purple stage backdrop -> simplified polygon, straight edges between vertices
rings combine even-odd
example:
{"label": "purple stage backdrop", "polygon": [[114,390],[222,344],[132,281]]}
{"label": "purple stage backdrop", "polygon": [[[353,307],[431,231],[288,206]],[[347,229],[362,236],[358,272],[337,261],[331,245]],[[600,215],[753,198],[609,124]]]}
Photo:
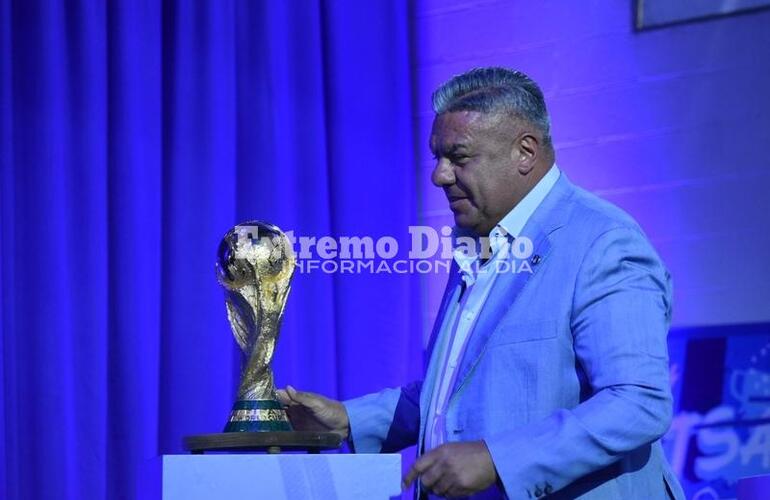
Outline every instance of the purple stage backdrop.
{"label": "purple stage backdrop", "polygon": [[[239,358],[213,268],[219,240],[235,222],[262,218],[299,235],[391,235],[403,239],[415,217],[407,4],[388,0],[360,3],[325,2],[129,1],[72,3],[24,0],[0,2],[0,221],[0,273],[2,357],[0,410],[3,432],[0,478],[2,498],[133,498],[139,467],[156,454],[180,452],[183,435],[222,431],[234,398]],[[274,363],[278,382],[344,399],[418,378],[422,363],[416,281],[405,275],[331,275],[296,274]]]}
{"label": "purple stage backdrop", "polygon": [[[140,465],[156,454],[180,452],[182,435],[221,430],[234,396],[239,361],[212,266],[219,239],[234,222],[264,218],[299,236],[392,236],[405,248],[411,223],[439,228],[452,222],[442,191],[430,186],[430,92],[448,77],[477,65],[505,65],[523,70],[542,84],[551,111],[558,166],[576,182],[626,209],[642,224],[673,275],[675,294],[671,358],[677,413],[665,447],[688,493],[706,498],[730,497],[736,477],[769,470],[767,382],[770,375],[770,216],[770,120],[770,10],[640,32],[633,31],[633,2],[408,0],[267,2],[247,0],[66,2],[38,0],[0,0],[0,405],[2,498],[133,498]],[[296,275],[275,362],[277,381],[342,399],[420,377],[422,353],[447,275],[310,273]]]}

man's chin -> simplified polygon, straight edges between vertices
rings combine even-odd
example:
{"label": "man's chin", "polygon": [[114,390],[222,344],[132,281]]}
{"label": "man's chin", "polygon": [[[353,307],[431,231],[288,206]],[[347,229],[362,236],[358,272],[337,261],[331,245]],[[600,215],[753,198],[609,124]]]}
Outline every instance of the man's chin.
{"label": "man's chin", "polygon": [[461,213],[454,213],[454,219],[455,225],[459,228],[464,230],[473,232],[478,225],[478,221],[474,218],[467,214]]}

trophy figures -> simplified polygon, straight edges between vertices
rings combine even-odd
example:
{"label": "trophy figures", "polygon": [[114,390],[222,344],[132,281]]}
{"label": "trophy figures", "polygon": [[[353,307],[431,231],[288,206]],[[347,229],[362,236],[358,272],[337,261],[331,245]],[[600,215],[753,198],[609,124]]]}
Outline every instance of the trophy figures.
{"label": "trophy figures", "polygon": [[288,239],[277,227],[263,222],[253,221],[237,225],[225,234],[219,246],[216,265],[218,282],[225,288],[227,313],[233,334],[244,355],[245,362],[236,400],[224,432],[290,431],[291,427],[285,411],[277,400],[271,365],[282,316],[290,288],[290,282],[295,269],[296,259]]}
{"label": "trophy figures", "polygon": [[225,234],[218,248],[216,268],[218,280],[225,290],[227,314],[235,340],[245,356],[237,398],[223,433],[190,435],[184,438],[184,446],[193,453],[215,450],[253,450],[277,453],[284,449],[317,452],[321,450],[339,448],[342,438],[336,433],[308,431],[293,431],[282,404],[277,400],[271,363],[296,261],[290,242],[282,231],[270,223],[253,221],[237,225]]}

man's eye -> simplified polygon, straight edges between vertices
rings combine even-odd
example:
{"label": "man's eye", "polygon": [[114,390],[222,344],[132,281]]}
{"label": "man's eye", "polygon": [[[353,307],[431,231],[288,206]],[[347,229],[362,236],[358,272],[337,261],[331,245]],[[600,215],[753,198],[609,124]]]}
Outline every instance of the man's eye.
{"label": "man's eye", "polygon": [[462,165],[468,162],[469,157],[464,155],[456,155],[458,156],[453,156],[451,159],[452,163]]}

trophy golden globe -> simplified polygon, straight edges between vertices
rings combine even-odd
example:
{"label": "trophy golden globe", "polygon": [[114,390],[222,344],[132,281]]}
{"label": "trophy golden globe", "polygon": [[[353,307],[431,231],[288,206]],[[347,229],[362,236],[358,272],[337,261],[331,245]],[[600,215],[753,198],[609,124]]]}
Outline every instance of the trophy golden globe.
{"label": "trophy golden globe", "polygon": [[338,447],[342,441],[338,435],[331,433],[293,431],[286,412],[277,398],[271,366],[280,326],[296,264],[296,258],[290,241],[278,227],[262,221],[251,221],[236,225],[226,233],[220,243],[217,254],[216,271],[218,281],[224,289],[227,315],[235,340],[243,354],[242,371],[236,399],[223,433],[192,436],[185,438],[185,447],[194,452],[229,449],[250,449],[277,452],[284,448],[313,451]]}

